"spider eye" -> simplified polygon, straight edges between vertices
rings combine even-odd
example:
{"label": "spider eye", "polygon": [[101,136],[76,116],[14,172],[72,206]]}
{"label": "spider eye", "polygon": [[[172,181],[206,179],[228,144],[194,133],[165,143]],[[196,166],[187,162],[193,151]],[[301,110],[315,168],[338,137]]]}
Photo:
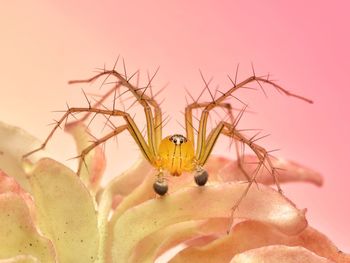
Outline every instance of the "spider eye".
{"label": "spider eye", "polygon": [[198,186],[204,186],[208,180],[208,176],[209,176],[207,171],[201,168],[202,169],[197,170],[194,177],[195,181]]}
{"label": "spider eye", "polygon": [[179,145],[183,143],[187,142],[187,139],[182,135],[176,134],[170,137],[169,138],[170,141],[177,145]]}

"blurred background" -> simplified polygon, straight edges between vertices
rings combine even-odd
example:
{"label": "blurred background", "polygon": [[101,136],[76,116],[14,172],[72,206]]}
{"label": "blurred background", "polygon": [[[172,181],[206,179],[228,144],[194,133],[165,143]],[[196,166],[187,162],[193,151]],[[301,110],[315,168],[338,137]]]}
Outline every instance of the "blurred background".
{"label": "blurred background", "polygon": [[[0,120],[23,128],[43,141],[51,129],[48,124],[62,115],[51,111],[66,109],[66,102],[73,106],[88,106],[81,89],[89,93],[102,94],[109,88],[96,85],[67,85],[68,80],[91,77],[96,68],[111,68],[119,55],[124,58],[127,72],[141,71],[143,83],[147,83],[147,70],[152,74],[160,65],[160,69],[153,84],[155,91],[167,84],[167,88],[158,96],[160,100],[165,99],[161,107],[171,118],[163,134],[185,133],[179,122],[184,124],[182,113],[186,104],[185,87],[197,98],[203,88],[199,68],[207,79],[213,78],[210,88],[224,91],[231,86],[226,74],[234,76],[236,67],[240,62],[239,79],[243,80],[251,75],[251,61],[258,76],[268,74],[286,89],[315,100],[313,105],[281,95],[269,86],[265,88],[268,98],[259,90],[242,90],[236,94],[248,104],[252,113],[244,114],[240,128],[260,128],[269,136],[259,142],[268,149],[281,148],[275,155],[294,160],[322,173],[325,182],[322,188],[306,184],[291,184],[282,186],[286,195],[301,208],[306,207],[309,223],[331,238],[340,249],[350,252],[350,189],[349,165],[350,161],[350,144],[348,138],[350,131],[349,107],[350,91],[348,73],[350,66],[350,22],[348,1],[272,1],[174,1],[46,1],[42,0],[30,1],[13,0],[0,3],[0,78]],[[121,135],[118,144],[112,142],[106,145],[108,156],[108,166],[107,175],[111,178],[130,166],[139,156],[139,151],[129,135]],[[74,169],[75,163],[66,159],[76,156],[72,139],[62,132],[58,132],[47,149]],[[214,152],[234,158],[234,151],[228,151],[227,141],[221,140]],[[141,129],[144,124],[142,114],[138,113],[136,117]],[[117,69],[124,71],[121,62]],[[239,108],[243,105],[231,100]],[[203,99],[210,97],[205,92]]]}

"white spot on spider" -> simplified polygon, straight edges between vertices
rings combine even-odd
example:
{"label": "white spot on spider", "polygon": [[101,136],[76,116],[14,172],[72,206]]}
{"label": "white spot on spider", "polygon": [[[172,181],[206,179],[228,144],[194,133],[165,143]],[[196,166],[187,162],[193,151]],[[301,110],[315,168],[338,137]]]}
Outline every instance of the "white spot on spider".
{"label": "white spot on spider", "polygon": [[168,139],[176,145],[181,145],[183,143],[187,142],[187,139],[182,135],[177,134],[173,135]]}

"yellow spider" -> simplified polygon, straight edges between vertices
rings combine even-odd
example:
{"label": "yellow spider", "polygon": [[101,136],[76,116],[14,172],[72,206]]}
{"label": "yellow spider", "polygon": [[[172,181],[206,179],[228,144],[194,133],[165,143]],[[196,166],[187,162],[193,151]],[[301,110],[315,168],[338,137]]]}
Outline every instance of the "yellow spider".
{"label": "yellow spider", "polygon": [[[156,193],[162,196],[168,192],[168,186],[164,174],[167,172],[173,176],[179,176],[184,172],[192,172],[197,185],[204,186],[208,179],[208,173],[203,167],[206,163],[218,138],[222,134],[232,138],[236,142],[241,142],[248,146],[260,160],[257,171],[263,166],[269,170],[279,191],[281,191],[274,168],[270,159],[269,152],[254,142],[253,138],[248,138],[236,128],[237,124],[243,113],[244,109],[234,119],[232,113],[230,122],[222,121],[217,124],[206,137],[208,116],[214,108],[219,107],[231,112],[231,104],[226,102],[236,91],[253,82],[268,84],[287,95],[312,103],[309,99],[291,93],[267,78],[255,76],[254,70],[252,76],[239,83],[231,80],[232,87],[215,99],[212,95],[212,101],[206,102],[193,101],[185,107],[185,122],[186,136],[178,134],[162,137],[162,112],[160,106],[154,97],[145,93],[150,84],[153,77],[145,88],[138,88],[131,84],[129,79],[114,69],[106,70],[88,79],[71,81],[70,83],[89,83],[103,76],[114,76],[117,80],[114,87],[105,95],[97,105],[122,86],[128,89],[135,97],[144,110],[147,126],[147,138],[145,139],[133,119],[128,112],[115,109],[102,109],[96,106],[83,108],[70,107],[57,123],[41,146],[25,155],[26,157],[44,148],[56,130],[69,115],[75,113],[86,113],[85,120],[90,113],[101,114],[109,117],[118,116],[125,120],[125,124],[114,128],[110,133],[92,143],[89,147],[83,150],[80,156],[77,174],[79,175],[85,156],[94,148],[122,132],[127,130],[136,142],[143,155],[152,166],[158,171],[153,186]],[[238,162],[240,168],[248,180],[247,188],[235,206],[236,207],[246,194],[258,175],[256,171],[253,176],[247,174],[244,170],[239,157]],[[195,145],[193,118],[193,109],[202,109],[199,123],[197,141]],[[206,88],[210,91],[206,82]]]}

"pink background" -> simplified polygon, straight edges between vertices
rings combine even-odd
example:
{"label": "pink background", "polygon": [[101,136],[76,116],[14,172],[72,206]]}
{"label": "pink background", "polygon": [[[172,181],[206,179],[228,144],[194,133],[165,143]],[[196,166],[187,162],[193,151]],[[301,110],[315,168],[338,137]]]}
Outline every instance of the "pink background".
{"label": "pink background", "polygon": [[[350,252],[350,214],[349,137],[350,89],[349,85],[350,51],[350,31],[349,2],[344,0],[324,1],[264,1],[219,1],[186,1],[98,1],[23,1],[4,1],[0,7],[0,77],[0,120],[22,127],[43,140],[51,128],[45,125],[58,116],[50,111],[64,109],[66,101],[73,105],[84,105],[85,101],[79,87],[67,86],[67,80],[92,76],[94,68],[101,67],[105,63],[111,67],[119,53],[124,57],[130,72],[137,69],[154,71],[157,66],[161,67],[156,82],[158,88],[169,81],[169,85],[161,97],[166,98],[162,108],[174,118],[166,128],[168,133],[183,132],[176,120],[183,122],[181,112],[185,104],[184,95],[186,86],[196,96],[203,86],[198,71],[199,67],[208,79],[214,75],[214,81],[223,91],[230,86],[225,74],[233,75],[237,63],[241,63],[241,80],[251,74],[250,65],[252,61],[258,74],[271,73],[285,88],[313,99],[316,104],[310,105],[281,95],[267,87],[268,100],[260,92],[248,91],[249,96],[242,95],[257,114],[247,115],[241,126],[245,128],[262,128],[272,136],[260,142],[268,148],[282,148],[278,155],[298,161],[322,172],[326,184],[321,188],[305,184],[294,184],[282,186],[285,192],[299,207],[307,207],[309,223],[325,233],[343,250]],[[130,165],[135,158],[137,151],[129,136],[126,143],[122,142],[115,156],[111,158],[109,170],[114,175]],[[53,141],[49,149],[64,160],[73,156],[74,149],[71,145],[71,138],[61,133]],[[216,149],[217,153],[227,154],[227,148],[222,142]],[[95,88],[95,92],[104,93]]]}

